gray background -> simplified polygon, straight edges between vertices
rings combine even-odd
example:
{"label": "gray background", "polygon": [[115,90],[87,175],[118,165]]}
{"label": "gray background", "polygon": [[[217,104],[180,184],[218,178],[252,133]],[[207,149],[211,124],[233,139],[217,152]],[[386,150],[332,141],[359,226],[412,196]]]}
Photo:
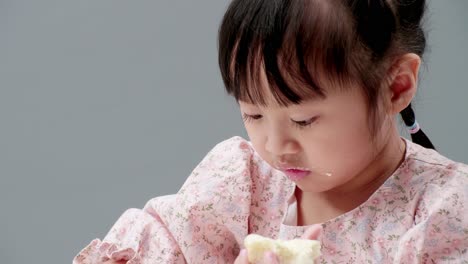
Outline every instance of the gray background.
{"label": "gray background", "polygon": [[[130,1],[0,0],[0,263],[70,263],[74,255],[95,237],[103,237],[121,213],[129,207],[141,207],[152,197],[176,192],[192,169],[215,143],[234,135],[245,135],[235,103],[225,95],[217,66],[216,35],[219,22],[228,1],[192,1],[184,0]],[[453,159],[468,163],[467,140],[468,91],[465,84],[468,72],[468,40],[467,25],[468,0],[432,1],[428,21],[430,49],[426,60],[427,64],[415,106],[421,124],[442,153]]]}

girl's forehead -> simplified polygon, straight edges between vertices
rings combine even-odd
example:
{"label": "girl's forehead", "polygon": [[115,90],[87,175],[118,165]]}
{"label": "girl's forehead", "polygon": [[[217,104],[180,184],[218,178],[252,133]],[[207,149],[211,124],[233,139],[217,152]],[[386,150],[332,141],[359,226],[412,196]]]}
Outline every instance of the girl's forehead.
{"label": "girl's forehead", "polygon": [[[307,102],[323,100],[326,98],[326,93],[319,94],[306,84],[301,84],[298,82],[288,80],[287,87],[283,89],[274,84],[270,83],[264,77],[260,77],[257,83],[252,82],[247,86],[243,86],[240,90],[242,95],[237,100],[239,104],[246,106],[269,108],[281,108],[298,106]],[[292,92],[299,96],[299,101],[293,101],[289,100],[287,94]]]}
{"label": "girl's forehead", "polygon": [[298,103],[292,103],[288,105],[285,105],[280,103],[273,97],[271,97],[263,103],[249,102],[250,101],[239,100],[237,101],[239,105],[241,108],[252,109],[291,109],[300,108],[306,106],[307,106],[317,105],[317,103],[325,101],[326,97],[321,97],[315,96],[317,97],[312,97],[302,100]]}

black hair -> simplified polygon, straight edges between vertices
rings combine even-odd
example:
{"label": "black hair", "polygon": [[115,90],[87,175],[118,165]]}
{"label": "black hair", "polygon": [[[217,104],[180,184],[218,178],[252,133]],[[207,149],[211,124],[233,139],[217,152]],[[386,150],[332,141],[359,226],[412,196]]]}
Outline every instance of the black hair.
{"label": "black hair", "polygon": [[[362,87],[367,100],[372,131],[378,128],[376,119],[379,106],[379,90],[385,82],[388,70],[394,58],[407,53],[415,53],[422,58],[426,45],[426,38],[421,24],[426,6],[426,0],[233,0],[225,13],[219,31],[219,66],[227,92],[239,100],[266,106],[263,89],[267,89],[262,83],[262,78],[268,82],[270,91],[279,105],[286,106],[299,103],[311,97],[326,97],[330,82],[333,87],[344,88],[355,82]],[[434,148],[432,143],[421,130],[412,136],[413,141],[427,148]],[[408,125],[412,125],[415,119],[411,104],[401,114],[403,121]]]}

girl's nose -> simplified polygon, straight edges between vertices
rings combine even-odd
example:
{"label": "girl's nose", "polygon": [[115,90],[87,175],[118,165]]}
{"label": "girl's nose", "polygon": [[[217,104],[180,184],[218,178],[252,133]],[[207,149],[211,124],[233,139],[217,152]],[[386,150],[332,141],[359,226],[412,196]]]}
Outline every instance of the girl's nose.
{"label": "girl's nose", "polygon": [[272,133],[271,135],[267,136],[265,148],[266,151],[275,156],[285,156],[298,153],[299,149],[297,142],[293,139],[284,135],[278,134],[274,134]]}

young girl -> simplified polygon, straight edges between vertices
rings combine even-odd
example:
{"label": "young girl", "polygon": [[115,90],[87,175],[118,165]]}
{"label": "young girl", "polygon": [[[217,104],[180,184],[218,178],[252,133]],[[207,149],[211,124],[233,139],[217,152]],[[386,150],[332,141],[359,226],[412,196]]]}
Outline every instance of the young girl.
{"label": "young girl", "polygon": [[[425,36],[421,27],[421,22],[426,5],[424,0],[233,0],[225,15],[219,31],[219,63],[227,91],[238,101],[250,142],[236,136],[218,144],[195,169],[177,194],[151,199],[142,210],[132,209],[125,212],[103,240],[94,240],[74,258],[74,263],[248,263],[242,241],[247,234],[254,233],[277,239],[311,238],[321,241],[321,256],[316,263],[465,263],[468,259],[468,166],[450,160],[437,153],[415,120],[411,102],[417,90],[418,73],[425,46]],[[395,116],[400,114],[409,127],[414,143],[400,137]],[[265,262],[274,263],[276,256],[271,253],[265,255]]]}

